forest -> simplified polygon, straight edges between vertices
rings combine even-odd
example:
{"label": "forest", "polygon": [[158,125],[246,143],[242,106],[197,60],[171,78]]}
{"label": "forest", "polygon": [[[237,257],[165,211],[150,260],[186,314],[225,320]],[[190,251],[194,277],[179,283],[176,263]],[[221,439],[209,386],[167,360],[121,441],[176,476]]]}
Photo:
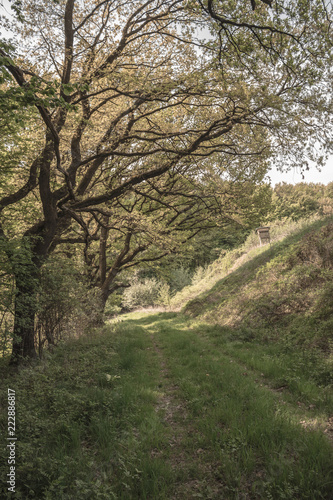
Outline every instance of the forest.
{"label": "forest", "polygon": [[[333,486],[332,454],[333,410],[332,377],[333,183],[270,184],[268,173],[272,167],[284,173],[296,167],[303,172],[323,166],[333,151],[332,102],[332,3],[325,0],[11,0],[0,2],[0,366],[2,379],[0,423],[5,436],[17,400],[17,461],[2,449],[2,479],[10,471],[14,485],[4,483],[3,497],[54,499],[249,499],[329,499]],[[260,245],[257,228],[269,227],[270,245]]]}

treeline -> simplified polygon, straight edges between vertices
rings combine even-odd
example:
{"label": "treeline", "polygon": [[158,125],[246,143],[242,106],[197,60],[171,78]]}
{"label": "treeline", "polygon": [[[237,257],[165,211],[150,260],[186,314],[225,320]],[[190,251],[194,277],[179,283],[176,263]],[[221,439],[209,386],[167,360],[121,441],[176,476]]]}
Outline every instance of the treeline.
{"label": "treeline", "polygon": [[316,183],[299,183],[294,185],[283,182],[273,187],[266,185],[262,192],[261,205],[261,213],[256,220],[246,225],[234,225],[223,231],[217,227],[197,236],[187,247],[182,255],[171,255],[158,264],[142,268],[129,279],[130,287],[109,298],[106,309],[108,315],[130,310],[134,308],[158,306],[169,307],[178,306],[179,300],[173,300],[174,296],[184,288],[192,285],[196,290],[196,284],[200,283],[203,277],[210,274],[208,266],[227,252],[243,244],[252,232],[253,236],[250,242],[259,242],[254,232],[259,225],[281,226],[281,223],[289,226],[292,221],[296,222],[302,219],[307,219],[314,216],[325,217],[333,214],[333,182],[327,185]]}
{"label": "treeline", "polygon": [[303,182],[295,185],[288,184],[283,182],[272,188],[271,195],[271,206],[268,213],[268,218],[273,221],[285,218],[290,218],[293,220],[298,220],[314,213],[324,216],[333,214],[333,181],[327,185],[312,183],[307,184]]}

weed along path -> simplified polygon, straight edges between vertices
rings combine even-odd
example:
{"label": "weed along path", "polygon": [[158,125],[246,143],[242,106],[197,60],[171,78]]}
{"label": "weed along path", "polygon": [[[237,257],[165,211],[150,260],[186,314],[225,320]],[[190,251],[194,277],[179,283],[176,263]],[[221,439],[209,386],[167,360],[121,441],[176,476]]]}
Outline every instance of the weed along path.
{"label": "weed along path", "polygon": [[331,498],[333,484],[333,455],[329,436],[332,430],[329,424],[329,416],[332,411],[332,392],[316,385],[299,361],[298,367],[293,356],[279,353],[275,347],[237,341],[226,330],[206,325],[196,325],[188,319],[172,312],[154,315],[132,315],[133,319],[122,322],[122,330],[134,324],[150,342],[148,351],[159,367],[156,380],[154,408],[159,423],[162,441],[151,447],[149,454],[151,464],[162,462],[168,471],[168,480],[165,484],[162,472],[151,479],[164,485],[155,495],[147,494],[141,498],[217,499],[278,498],[299,499]]}
{"label": "weed along path", "polygon": [[[3,384],[15,389],[18,403],[17,420],[18,434],[17,497],[26,499],[83,500],[172,500],[203,499],[208,500],[277,499],[330,499],[333,488],[333,461],[332,430],[333,398],[329,386],[324,384],[326,373],[305,355],[284,350],[278,346],[240,340],[240,333],[218,327],[197,323],[177,313],[142,314],[133,313],[77,340],[71,340],[59,346],[40,363],[3,376]],[[0,425],[6,429],[6,395],[1,394]],[[0,472],[6,477],[6,451],[4,447],[0,452]],[[1,490],[1,498],[9,498],[5,490]]]}

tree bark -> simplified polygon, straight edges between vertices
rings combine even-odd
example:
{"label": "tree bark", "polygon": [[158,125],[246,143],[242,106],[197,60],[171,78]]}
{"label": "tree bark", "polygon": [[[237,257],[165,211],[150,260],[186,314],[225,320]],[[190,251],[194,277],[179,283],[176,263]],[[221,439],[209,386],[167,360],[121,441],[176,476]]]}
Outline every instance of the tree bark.
{"label": "tree bark", "polygon": [[16,364],[25,358],[37,358],[35,346],[35,331],[34,326],[37,307],[37,298],[39,269],[33,264],[29,263],[27,264],[21,263],[16,270],[15,274],[16,284],[15,311],[15,315],[13,337],[13,345],[10,363]]}
{"label": "tree bark", "polygon": [[15,309],[12,352],[10,364],[18,364],[23,358],[37,358],[35,346],[35,320],[38,308],[38,296],[40,284],[40,270],[43,263],[47,257],[49,252],[50,244],[54,238],[57,227],[57,222],[55,217],[54,220],[38,224],[27,232],[21,243],[21,248],[10,256],[12,264],[13,275],[15,276]]}

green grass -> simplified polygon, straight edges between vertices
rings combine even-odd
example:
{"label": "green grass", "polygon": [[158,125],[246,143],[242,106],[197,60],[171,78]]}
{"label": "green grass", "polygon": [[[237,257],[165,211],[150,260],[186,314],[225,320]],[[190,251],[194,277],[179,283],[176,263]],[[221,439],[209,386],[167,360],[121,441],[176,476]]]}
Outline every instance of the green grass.
{"label": "green grass", "polygon": [[[250,250],[245,256],[247,260],[207,290],[202,285],[203,292],[198,294],[184,306],[183,312],[208,323],[233,327],[244,331],[248,329],[249,333],[259,339],[268,338],[272,341],[283,340],[286,344],[314,351],[325,352],[328,358],[332,351],[333,303],[333,259],[332,218],[327,218],[315,222],[306,227],[302,227],[282,240],[275,243],[270,247],[263,247]],[[216,264],[218,271],[218,260]]]}
{"label": "green grass", "polygon": [[133,313],[121,316],[102,329],[97,329],[82,337],[59,345],[41,361],[15,369],[7,367],[3,359],[0,368],[3,389],[0,394],[0,425],[4,439],[0,450],[1,498],[13,498],[7,491],[6,479],[8,471],[7,424],[7,387],[16,390],[16,498],[45,500],[144,499],[159,500],[200,498],[222,500],[258,499],[273,500],[330,499],[333,486],[332,306],[333,244],[331,218],[294,226],[290,231],[282,226],[276,229],[276,240],[287,230],[286,238],[269,247],[253,248],[253,240],[214,263],[203,274],[203,279],[180,292],[175,299],[180,304],[202,291],[184,309],[192,317],[174,313]]}
{"label": "green grass", "polygon": [[[209,304],[205,301],[205,297],[209,296],[218,282],[222,280],[232,271],[234,276],[235,271],[239,268],[241,277],[248,266],[254,268],[266,263],[276,251],[278,254],[280,250],[286,248],[312,229],[319,228],[326,224],[331,218],[321,218],[317,215],[295,222],[291,220],[276,221],[269,223],[270,229],[271,243],[270,247],[264,246],[260,247],[257,234],[253,231],[241,246],[222,254],[219,258],[205,268],[199,268],[199,278],[181,290],[171,297],[171,306],[175,311],[186,307],[189,302],[189,310],[196,314],[204,313]],[[259,258],[261,254],[264,254],[264,259]],[[241,279],[241,283],[245,280]],[[194,307],[190,307],[193,303]],[[198,301],[196,299],[200,297]]]}
{"label": "green grass", "polygon": [[[80,339],[59,346],[40,363],[9,374],[2,368],[1,426],[6,436],[6,399],[8,386],[16,390],[17,418],[17,499],[142,499],[163,500],[175,498],[188,499],[329,499],[333,485],[333,448],[325,429],[333,407],[328,377],[321,359],[308,357],[277,343],[271,344],[243,337],[245,332],[199,323],[176,313],[144,314],[136,313]],[[1,477],[7,474],[6,450],[1,449]],[[2,498],[7,498],[3,488]]]}
{"label": "green grass", "polygon": [[[46,360],[35,366],[23,368],[20,372],[4,379],[1,401],[5,410],[7,386],[16,389],[17,421],[17,498],[60,499],[82,499],[143,498],[162,494],[171,471],[164,464],[150,458],[149,451],[152,446],[164,447],[167,439],[162,423],[156,414],[154,407],[155,399],[154,392],[159,374],[159,366],[153,352],[149,350],[151,343],[140,327],[119,325],[116,334],[109,328],[88,337],[59,346]],[[2,450],[1,463],[2,478],[7,473],[6,460],[6,450]],[[1,412],[1,428],[6,429],[6,414]],[[2,498],[7,498],[4,489]],[[153,472],[157,467],[159,474]]]}
{"label": "green grass", "polygon": [[[181,315],[166,313],[154,315],[128,315],[124,321],[76,341],[61,345],[41,363],[4,377],[2,386],[16,389],[17,415],[17,498],[60,499],[133,499],[206,498],[329,499],[332,487],[332,446],[323,430],[332,410],[332,393],[320,371],[320,359],[297,358],[297,354],[278,345],[235,339],[236,331],[196,323]],[[6,430],[6,390],[1,393],[1,427]],[[7,473],[6,452],[3,448],[1,459],[2,478]]]}
{"label": "green grass", "polygon": [[[332,449],[319,429],[305,430],[300,423],[306,421],[310,414],[305,410],[300,413],[299,398],[304,395],[300,389],[306,385],[308,375],[304,374],[296,392],[288,392],[287,403],[281,399],[281,394],[273,391],[257,378],[257,373],[249,371],[243,364],[236,362],[235,350],[231,349],[234,357],[230,357],[230,346],[224,341],[216,343],[216,328],[211,327],[212,335],[208,326],[202,335],[200,327],[185,331],[171,326],[169,321],[160,326],[158,335],[170,362],[170,370],[180,389],[190,411],[189,420],[196,429],[194,436],[187,444],[190,453],[195,452],[195,448],[201,449],[200,461],[211,473],[210,464],[216,464],[211,482],[220,477],[222,481],[218,498],[241,498],[245,492],[254,498],[329,498],[333,480],[331,464]],[[312,419],[325,420],[332,409],[332,393],[328,401],[326,390],[322,388],[322,401],[316,392],[305,391],[304,398],[312,408]],[[247,361],[248,343],[238,344],[237,352],[244,353]],[[284,363],[276,375],[280,378]],[[266,367],[274,381],[273,372],[268,370],[268,361]],[[260,348],[256,353],[260,358]],[[271,357],[272,365],[276,361]]]}

